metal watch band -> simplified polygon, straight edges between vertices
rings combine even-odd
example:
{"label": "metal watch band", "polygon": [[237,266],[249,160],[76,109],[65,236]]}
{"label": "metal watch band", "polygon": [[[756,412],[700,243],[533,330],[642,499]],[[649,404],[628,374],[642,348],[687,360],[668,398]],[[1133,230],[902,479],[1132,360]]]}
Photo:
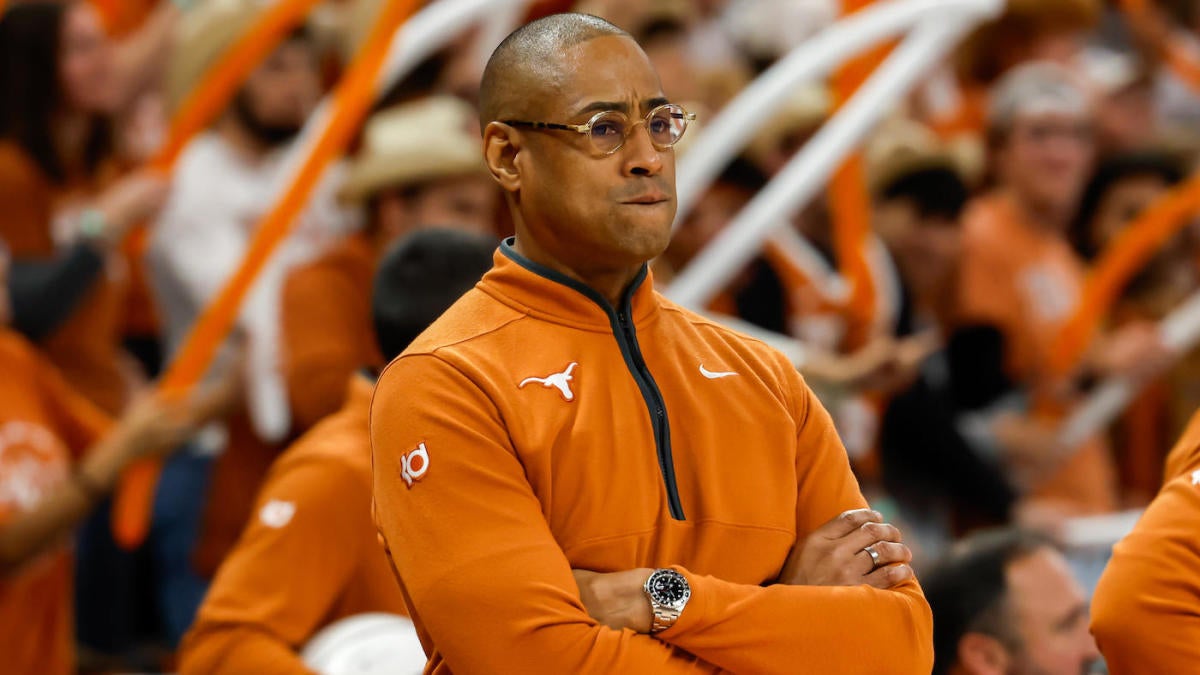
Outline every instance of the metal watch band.
{"label": "metal watch band", "polygon": [[667,629],[674,625],[674,624],[682,612],[678,609],[653,604],[653,616],[650,634],[654,634]]}

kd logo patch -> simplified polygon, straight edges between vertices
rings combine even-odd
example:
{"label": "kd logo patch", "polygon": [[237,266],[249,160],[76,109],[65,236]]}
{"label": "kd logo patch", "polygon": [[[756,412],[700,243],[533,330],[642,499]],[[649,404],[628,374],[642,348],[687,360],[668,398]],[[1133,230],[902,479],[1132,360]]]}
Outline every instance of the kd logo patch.
{"label": "kd logo patch", "polygon": [[401,456],[401,475],[409,488],[411,488],[414,482],[421,479],[427,471],[429,466],[429,455],[425,445],[422,441],[417,448]]}

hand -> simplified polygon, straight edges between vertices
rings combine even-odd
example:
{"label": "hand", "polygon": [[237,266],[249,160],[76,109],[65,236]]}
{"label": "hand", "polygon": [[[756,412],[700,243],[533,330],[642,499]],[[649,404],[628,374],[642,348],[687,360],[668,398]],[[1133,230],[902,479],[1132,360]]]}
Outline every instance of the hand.
{"label": "hand", "polygon": [[115,244],[120,242],[131,228],[154,215],[163,205],[167,197],[169,186],[165,178],[157,173],[149,170],[138,170],[126,176],[103,192],[94,206],[103,214],[106,225],[105,239]]}
{"label": "hand", "polygon": [[629,629],[642,634],[649,633],[652,623],[652,607],[643,589],[653,570],[643,568],[613,573],[600,573],[578,569],[573,570],[583,603],[590,616],[602,624],[617,630]]}
{"label": "hand", "polygon": [[[908,563],[912,560],[912,553],[902,542],[901,532],[892,525],[883,523],[879,513],[869,509],[858,509],[844,512],[816,530],[792,549],[778,582],[789,585],[832,586],[851,586],[865,584],[882,589],[888,589],[915,577]],[[871,545],[880,556],[880,566],[876,568],[869,554],[864,549]]]}
{"label": "hand", "polygon": [[119,438],[125,457],[129,461],[166,454],[185,442],[194,430],[195,423],[192,412],[190,399],[168,399],[159,394],[153,393],[138,398],[127,410],[118,423],[115,433]]}
{"label": "hand", "polygon": [[1059,467],[1065,458],[1069,457],[1068,449],[1060,442],[1058,426],[1048,422],[1017,413],[1001,413],[994,418],[990,426],[993,435],[1001,448],[1004,464],[1017,485],[1026,491],[1033,489]]}
{"label": "hand", "polygon": [[1142,321],[1127,325],[1119,329],[1101,345],[1096,364],[1099,370],[1106,374],[1127,377],[1135,381],[1142,381],[1167,369],[1177,359],[1177,354],[1163,342],[1161,332],[1155,323]]}

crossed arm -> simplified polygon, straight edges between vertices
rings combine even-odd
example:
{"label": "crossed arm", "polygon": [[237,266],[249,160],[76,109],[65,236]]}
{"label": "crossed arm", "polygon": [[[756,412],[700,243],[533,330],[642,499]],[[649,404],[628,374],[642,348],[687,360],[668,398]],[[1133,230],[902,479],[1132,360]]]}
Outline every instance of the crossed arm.
{"label": "crossed arm", "polygon": [[[491,401],[459,372],[433,356],[409,356],[393,364],[381,377],[371,415],[377,521],[409,594],[414,613],[453,672],[695,673],[700,672],[796,672],[797,663],[810,672],[907,673],[928,672],[932,665],[932,624],[927,604],[906,566],[881,569],[869,581],[859,566],[856,581],[897,587],[789,585],[784,583],[763,587],[733,583],[681,569],[693,587],[693,598],[675,626],[653,637],[634,630],[648,627],[649,615],[616,631],[588,614],[597,587],[572,568],[552,535]],[[793,555],[781,581],[834,582],[850,558],[867,567],[859,542],[898,537],[880,525],[861,526],[876,516],[862,511],[818,532],[817,525],[845,510],[865,507],[825,411],[816,405],[801,432],[802,447],[815,447],[802,466],[799,504],[812,506],[797,523],[807,540]],[[399,477],[400,457],[421,442],[438,449],[435,467],[410,489]],[[628,617],[649,608],[627,590],[638,587],[649,571],[634,570],[624,573],[622,591],[612,598],[629,606]],[[906,550],[880,545],[879,553],[903,560]],[[422,395],[413,397],[407,383],[422,381]],[[847,530],[847,537],[828,539],[837,527]],[[829,498],[841,502],[813,505],[811,498]]]}

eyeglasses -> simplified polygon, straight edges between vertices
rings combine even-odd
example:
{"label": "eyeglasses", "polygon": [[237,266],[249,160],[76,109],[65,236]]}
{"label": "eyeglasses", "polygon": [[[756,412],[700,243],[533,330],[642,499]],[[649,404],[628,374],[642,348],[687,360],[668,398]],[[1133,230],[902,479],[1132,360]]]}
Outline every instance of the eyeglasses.
{"label": "eyeglasses", "polygon": [[623,112],[611,110],[598,113],[584,124],[576,125],[515,120],[500,120],[506,125],[525,128],[565,130],[587,135],[595,149],[602,155],[609,155],[620,149],[635,127],[644,123],[653,146],[660,151],[671,147],[678,142],[686,130],[689,122],[696,119],[696,114],[687,112],[682,106],[675,104],[665,104],[652,108],[642,120],[633,121]]}

